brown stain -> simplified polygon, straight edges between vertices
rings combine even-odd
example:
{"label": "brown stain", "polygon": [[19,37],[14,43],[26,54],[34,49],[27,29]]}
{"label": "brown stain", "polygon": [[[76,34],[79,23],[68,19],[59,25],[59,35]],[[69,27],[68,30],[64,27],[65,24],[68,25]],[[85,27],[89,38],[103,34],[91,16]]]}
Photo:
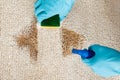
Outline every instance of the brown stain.
{"label": "brown stain", "polygon": [[[36,61],[37,60],[38,50],[38,43],[37,39],[38,31],[36,25],[35,27],[36,22],[32,23],[34,25],[31,25],[29,31],[28,29],[26,33],[24,33],[24,32],[20,35],[17,37],[16,38],[17,43],[20,48],[27,47],[29,49],[30,53],[30,57],[34,60]],[[64,56],[70,55],[71,53],[71,49],[74,48],[82,48],[82,45],[85,39],[86,38],[82,35],[76,33],[76,32],[63,28],[61,28],[62,41],[63,55]]]}
{"label": "brown stain", "polygon": [[26,32],[28,33],[23,33],[17,37],[16,38],[17,43],[19,47],[24,48],[22,47],[27,47],[29,49],[30,53],[30,57],[36,61],[37,59],[38,51],[38,47],[37,34],[38,30],[37,32],[37,26],[36,28],[35,24],[34,22],[32,26],[30,26],[30,29]]}
{"label": "brown stain", "polygon": [[62,44],[63,52],[63,56],[66,56],[71,54],[72,47],[73,48],[82,48],[82,45],[85,40],[85,37],[82,35],[76,33],[76,32],[63,28],[62,29]]}

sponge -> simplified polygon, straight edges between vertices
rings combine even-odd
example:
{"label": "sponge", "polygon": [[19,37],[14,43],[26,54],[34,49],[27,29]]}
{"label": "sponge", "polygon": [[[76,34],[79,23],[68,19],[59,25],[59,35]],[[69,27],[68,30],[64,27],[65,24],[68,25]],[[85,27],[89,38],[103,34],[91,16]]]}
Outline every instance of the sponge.
{"label": "sponge", "polygon": [[60,26],[60,19],[59,14],[57,14],[49,18],[42,21],[41,23],[41,27],[46,28],[59,28]]}

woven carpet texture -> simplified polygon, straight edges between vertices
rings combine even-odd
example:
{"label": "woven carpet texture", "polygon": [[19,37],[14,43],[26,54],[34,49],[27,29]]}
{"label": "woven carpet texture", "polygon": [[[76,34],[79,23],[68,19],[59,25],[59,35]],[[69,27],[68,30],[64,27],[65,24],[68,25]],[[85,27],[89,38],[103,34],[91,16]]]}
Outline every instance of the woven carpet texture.
{"label": "woven carpet texture", "polygon": [[[0,80],[120,80],[120,76],[116,76],[108,78],[104,78],[97,75],[86,65],[81,60],[80,56],[76,55],[69,55],[72,47],[80,48],[86,48],[90,45],[96,43],[104,45],[120,50],[120,4],[119,6],[120,0],[76,0],[75,4],[71,12],[70,13],[63,22],[62,27],[58,29],[48,29],[36,27],[35,22],[36,24],[36,19],[35,21],[33,10],[34,12],[34,4],[35,0],[0,0]],[[69,37],[69,40],[66,39],[66,37]],[[71,33],[72,35],[68,35],[68,33]],[[70,36],[74,35],[74,38]],[[68,41],[73,40],[70,42]]]}

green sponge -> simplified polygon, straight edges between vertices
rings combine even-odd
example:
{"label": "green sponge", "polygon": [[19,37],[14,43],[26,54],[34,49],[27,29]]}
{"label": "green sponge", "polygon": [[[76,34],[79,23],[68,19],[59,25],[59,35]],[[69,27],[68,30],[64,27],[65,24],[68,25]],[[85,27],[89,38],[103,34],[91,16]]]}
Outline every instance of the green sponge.
{"label": "green sponge", "polygon": [[60,18],[58,13],[57,15],[55,15],[49,18],[42,21],[41,24],[42,27],[60,27]]}

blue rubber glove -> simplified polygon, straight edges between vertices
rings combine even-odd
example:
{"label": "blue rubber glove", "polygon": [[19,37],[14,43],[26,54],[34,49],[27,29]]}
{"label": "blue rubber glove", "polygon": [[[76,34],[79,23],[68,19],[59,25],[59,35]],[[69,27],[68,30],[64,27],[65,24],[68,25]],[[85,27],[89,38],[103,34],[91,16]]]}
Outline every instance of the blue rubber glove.
{"label": "blue rubber glove", "polygon": [[34,5],[35,11],[34,12],[39,23],[41,23],[43,20],[53,16],[57,14],[59,14],[60,18],[60,21],[62,21],[67,15],[70,11],[75,1],[76,0],[37,0],[35,4]]}
{"label": "blue rubber glove", "polygon": [[74,49],[73,48],[72,53],[80,55],[84,63],[88,65],[88,66],[92,68],[93,71],[99,75],[104,77],[108,77],[116,75],[120,75],[120,52],[116,50],[105,46],[101,46],[101,45],[96,44],[91,46],[87,49],[89,50],[84,49],[86,50],[80,50]]}
{"label": "blue rubber glove", "polygon": [[91,67],[94,72],[104,77],[108,77],[116,75],[120,75],[120,52],[114,49],[108,47],[95,44],[95,45],[90,46],[89,49],[90,50],[94,51],[95,52],[95,56],[94,56],[91,58],[87,59],[83,59],[83,62],[87,64],[87,65]]}

